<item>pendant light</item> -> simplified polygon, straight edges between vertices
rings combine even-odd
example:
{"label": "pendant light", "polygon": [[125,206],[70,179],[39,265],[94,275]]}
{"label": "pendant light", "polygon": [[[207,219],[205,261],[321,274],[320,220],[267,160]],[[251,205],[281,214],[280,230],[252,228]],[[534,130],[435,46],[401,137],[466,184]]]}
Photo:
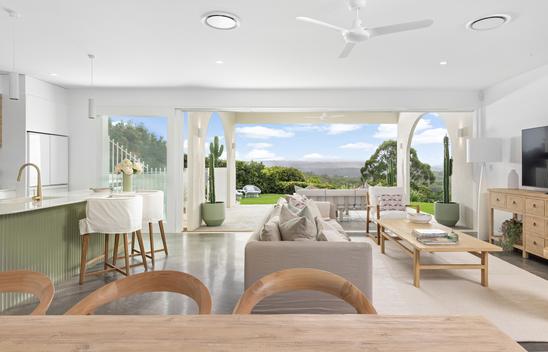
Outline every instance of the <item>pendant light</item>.
{"label": "pendant light", "polygon": [[12,100],[19,100],[20,96],[19,81],[19,73],[15,69],[15,21],[21,16],[17,12],[13,10],[8,8],[3,8],[8,14],[11,17],[12,23],[12,69],[9,73],[9,98]]}
{"label": "pendant light", "polygon": [[88,54],[88,58],[90,59],[90,78],[91,96],[88,100],[88,118],[91,119],[95,119],[96,116],[95,101],[93,97],[94,77],[94,63],[95,55],[91,54]]}

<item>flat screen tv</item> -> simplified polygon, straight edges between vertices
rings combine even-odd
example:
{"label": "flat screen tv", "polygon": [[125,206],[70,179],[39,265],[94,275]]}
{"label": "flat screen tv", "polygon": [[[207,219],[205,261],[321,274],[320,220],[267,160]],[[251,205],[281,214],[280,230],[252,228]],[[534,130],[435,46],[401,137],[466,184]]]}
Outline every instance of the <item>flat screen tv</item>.
{"label": "flat screen tv", "polygon": [[523,186],[543,188],[548,188],[548,126],[541,127],[522,130],[522,182]]}

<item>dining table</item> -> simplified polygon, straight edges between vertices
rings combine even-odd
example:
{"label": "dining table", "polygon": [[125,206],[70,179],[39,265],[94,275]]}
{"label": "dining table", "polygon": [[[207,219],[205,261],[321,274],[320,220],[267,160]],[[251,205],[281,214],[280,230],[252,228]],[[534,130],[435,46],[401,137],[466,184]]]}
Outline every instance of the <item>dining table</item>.
{"label": "dining table", "polygon": [[327,351],[331,352],[342,351],[434,351],[438,352],[459,351],[498,351],[525,351],[517,343],[487,320],[479,316],[396,316],[351,314],[347,315],[206,315],[140,316],[118,315],[59,316],[0,316],[0,351],[56,351],[145,351],[149,352],[172,351],[260,351]]}

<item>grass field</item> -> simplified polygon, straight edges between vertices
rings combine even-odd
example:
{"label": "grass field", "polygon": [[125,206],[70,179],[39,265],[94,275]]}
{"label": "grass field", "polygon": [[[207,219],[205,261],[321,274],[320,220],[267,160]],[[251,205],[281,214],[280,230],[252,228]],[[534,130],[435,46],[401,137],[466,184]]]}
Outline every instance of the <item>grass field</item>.
{"label": "grass field", "polygon": [[286,196],[282,194],[259,194],[261,195],[257,198],[243,198],[240,200],[240,204],[243,205],[247,205],[266,204],[276,204],[277,200],[281,197],[282,197]]}
{"label": "grass field", "polygon": [[412,205],[417,205],[417,203],[420,207],[421,212],[423,212],[434,215],[434,203],[417,202],[413,202]]}

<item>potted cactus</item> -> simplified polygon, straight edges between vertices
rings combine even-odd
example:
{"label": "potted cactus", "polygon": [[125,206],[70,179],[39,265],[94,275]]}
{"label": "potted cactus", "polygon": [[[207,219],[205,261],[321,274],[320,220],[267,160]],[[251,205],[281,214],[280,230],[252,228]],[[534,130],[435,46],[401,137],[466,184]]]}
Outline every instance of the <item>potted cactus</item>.
{"label": "potted cactus", "polygon": [[435,202],[435,218],[438,223],[450,227],[455,226],[459,220],[460,216],[460,208],[459,204],[451,201],[450,187],[450,179],[452,175],[453,167],[453,160],[450,156],[449,145],[449,139],[447,135],[443,138],[444,150],[444,159],[443,182],[443,202]]}
{"label": "potted cactus", "polygon": [[207,226],[219,226],[225,221],[225,204],[221,201],[216,201],[215,186],[215,176],[214,171],[219,159],[223,152],[224,146],[219,144],[219,138],[215,135],[214,141],[210,143],[210,154],[208,158],[208,185],[207,202],[202,203],[202,218]]}

